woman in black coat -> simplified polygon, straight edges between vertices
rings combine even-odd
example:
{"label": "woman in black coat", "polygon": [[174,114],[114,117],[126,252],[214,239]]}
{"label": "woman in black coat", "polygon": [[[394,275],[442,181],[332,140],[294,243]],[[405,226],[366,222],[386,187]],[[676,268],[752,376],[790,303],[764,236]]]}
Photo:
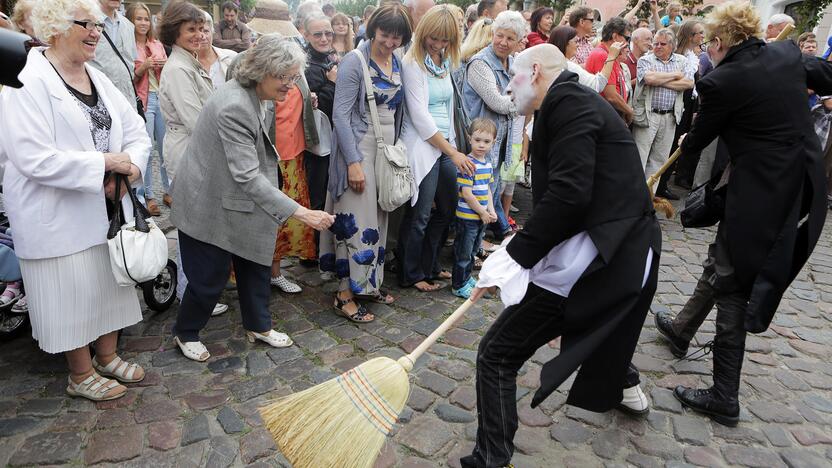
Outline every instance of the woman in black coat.
{"label": "woman in black coat", "polygon": [[757,36],[761,30],[760,18],[749,3],[729,2],[717,7],[706,19],[706,49],[716,68],[698,82],[697,89],[701,100],[697,118],[681,145],[686,154],[699,152],[716,137],[724,141],[730,154],[729,177],[724,215],[705,264],[705,271],[691,299],[699,302],[705,315],[715,302],[718,308],[714,346],[714,386],[701,391],[677,386],[676,395],[685,405],[709,415],[722,424],[736,425],[739,416],[738,389],[746,332],[759,333],[766,330],[786,289],[810,255],[822,230],[826,213],[826,187],[821,150],[806,105],[806,88],[813,89],[819,95],[832,94],[832,64],[802,54],[791,40],[767,44]]}

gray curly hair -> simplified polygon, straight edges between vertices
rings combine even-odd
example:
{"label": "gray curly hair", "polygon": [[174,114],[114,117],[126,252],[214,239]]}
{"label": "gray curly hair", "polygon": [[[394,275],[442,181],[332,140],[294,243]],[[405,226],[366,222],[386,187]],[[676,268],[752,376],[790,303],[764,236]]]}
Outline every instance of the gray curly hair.
{"label": "gray curly hair", "polygon": [[301,47],[293,40],[287,38],[280,34],[274,33],[261,36],[254,46],[244,53],[239,65],[234,73],[234,77],[243,87],[250,88],[255,86],[268,76],[276,76],[297,65],[303,71],[306,66],[306,55]]}

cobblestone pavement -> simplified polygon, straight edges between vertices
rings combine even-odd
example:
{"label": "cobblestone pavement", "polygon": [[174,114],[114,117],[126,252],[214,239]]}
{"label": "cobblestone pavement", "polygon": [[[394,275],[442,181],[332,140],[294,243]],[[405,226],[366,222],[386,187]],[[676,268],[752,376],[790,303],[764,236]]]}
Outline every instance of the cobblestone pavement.
{"label": "cobblestone pavement", "polygon": [[[447,288],[433,295],[391,288],[398,300],[392,307],[372,305],[377,321],[358,327],[334,315],[331,303],[334,284],[324,284],[317,272],[297,266],[285,270],[306,287],[298,296],[272,295],[271,310],[277,328],[291,333],[297,345],[280,351],[247,342],[239,318],[235,291],[224,293],[231,310],[223,316],[212,318],[202,336],[213,357],[205,364],[184,359],[168,335],[177,307],[159,315],[147,311],[143,321],[125,331],[120,343],[121,355],[144,365],[148,376],[122,399],[98,404],[67,396],[65,359],[40,352],[29,336],[0,345],[0,465],[117,464],[121,466],[286,466],[255,410],[267,400],[317,384],[375,355],[399,356],[415,347],[459,302]],[[531,394],[538,384],[540,366],[558,352],[544,346],[522,370],[517,395],[521,425],[516,438],[518,467],[583,466],[682,466],[827,467],[832,465],[832,315],[832,248],[828,227],[810,262],[786,294],[770,330],[748,338],[741,390],[742,421],[738,428],[726,428],[681,408],[670,392],[677,385],[709,385],[711,361],[682,362],[675,360],[655,330],[651,313],[642,332],[635,363],[643,371],[644,389],[653,402],[650,416],[640,420],[615,412],[596,414],[564,405],[567,384],[535,410],[529,408]],[[479,305],[419,362],[412,376],[412,393],[396,434],[387,444],[376,465],[383,467],[458,466],[458,456],[471,450],[475,431],[474,363],[477,343],[502,306],[492,299]],[[658,290],[652,310],[678,310],[693,290],[712,231],[683,230],[676,221],[662,221],[665,239]],[[709,319],[695,339],[700,344],[712,338],[715,324]],[[518,188],[519,206],[528,207],[528,191]]]}

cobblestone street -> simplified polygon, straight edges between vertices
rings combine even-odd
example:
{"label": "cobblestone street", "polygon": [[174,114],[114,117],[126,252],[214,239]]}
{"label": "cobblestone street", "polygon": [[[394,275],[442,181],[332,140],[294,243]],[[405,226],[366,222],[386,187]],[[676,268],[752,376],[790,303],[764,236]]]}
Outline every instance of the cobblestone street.
{"label": "cobblestone street", "polygon": [[[296,346],[280,350],[246,342],[235,291],[226,291],[224,299],[231,307],[227,314],[212,318],[201,336],[213,357],[205,364],[185,359],[169,336],[178,305],[163,313],[145,312],[144,321],[125,330],[120,342],[121,357],[137,360],[148,372],[143,382],[130,386],[126,398],[97,404],[66,395],[66,363],[63,356],[43,354],[29,335],[0,345],[0,466],[106,464],[125,466],[288,466],[262,425],[257,409],[272,398],[315,385],[376,355],[398,357],[411,350],[462,302],[446,288],[433,294],[398,289],[392,272],[385,282],[397,300],[392,306],[371,305],[377,321],[360,327],[336,316],[331,305],[335,283],[324,283],[316,270],[293,265],[283,270],[303,285],[304,293],[290,297],[273,290],[271,309],[276,329],[290,333]],[[741,389],[742,418],[738,428],[726,428],[682,408],[671,393],[675,385],[710,385],[711,360],[677,361],[655,329],[652,312],[647,317],[634,362],[642,373],[642,387],[653,405],[648,417],[638,420],[616,411],[600,415],[563,405],[569,382],[536,409],[529,408],[532,393],[538,385],[540,366],[558,352],[547,347],[541,348],[519,377],[518,403],[521,423],[514,462],[517,467],[672,466],[832,467],[832,305],[832,220],[809,262],[787,293],[768,332],[748,336]],[[458,466],[459,455],[471,452],[476,426],[474,379],[477,343],[502,307],[497,300],[482,301],[421,360],[412,374],[410,398],[394,437],[390,438],[377,463],[378,467],[415,467]],[[678,311],[692,292],[714,230],[683,230],[677,220],[662,220],[664,241],[658,289],[651,311]],[[713,313],[695,339],[700,346],[714,337]],[[517,205],[528,213],[529,190],[518,188]]]}

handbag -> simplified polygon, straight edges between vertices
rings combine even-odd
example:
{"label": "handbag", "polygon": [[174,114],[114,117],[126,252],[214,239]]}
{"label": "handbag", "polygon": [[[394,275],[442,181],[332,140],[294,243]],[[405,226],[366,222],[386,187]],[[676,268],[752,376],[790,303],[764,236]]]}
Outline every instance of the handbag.
{"label": "handbag", "polygon": [[107,30],[102,30],[102,34],[110,45],[116,54],[128,70],[128,74],[131,78],[131,83],[133,87],[136,103],[136,108],[139,115],[146,121],[146,118],[143,104],[139,96],[133,81],[133,73],[125,60],[122,56],[113,42],[106,31]]}
{"label": "handbag", "polygon": [[168,260],[168,251],[167,240],[164,234],[152,219],[146,209],[139,201],[134,191],[130,188],[125,175],[117,174],[116,179],[115,200],[120,200],[122,182],[126,184],[134,212],[134,220],[128,223],[123,220],[123,210],[116,208],[112,217],[107,236],[111,267],[118,286],[133,286],[153,279],[166,267]]}
{"label": "handbag", "polygon": [[309,148],[308,151],[316,156],[323,157],[329,156],[331,152],[331,148],[332,130],[329,119],[325,113],[318,109],[314,109],[313,113],[319,140],[318,144]]}
{"label": "handbag", "polygon": [[730,164],[724,171],[703,184],[691,190],[685,199],[685,206],[680,215],[680,219],[683,226],[689,228],[701,228],[713,226],[722,219],[725,209],[725,201],[727,193],[727,185],[730,175]]}
{"label": "handbag", "polygon": [[407,154],[407,147],[400,141],[393,145],[389,145],[384,142],[371,80],[366,62],[361,52],[355,49],[355,53],[361,61],[370,112],[377,145],[377,152],[375,160],[375,173],[379,207],[384,211],[391,212],[411,199],[414,192],[414,179]]}
{"label": "handbag", "polygon": [[453,126],[455,137],[455,143],[458,151],[466,155],[471,153],[470,137],[469,133],[470,125],[470,120],[464,107],[462,93],[452,75],[451,80],[453,87],[454,96],[453,105],[454,116],[453,121]]}

